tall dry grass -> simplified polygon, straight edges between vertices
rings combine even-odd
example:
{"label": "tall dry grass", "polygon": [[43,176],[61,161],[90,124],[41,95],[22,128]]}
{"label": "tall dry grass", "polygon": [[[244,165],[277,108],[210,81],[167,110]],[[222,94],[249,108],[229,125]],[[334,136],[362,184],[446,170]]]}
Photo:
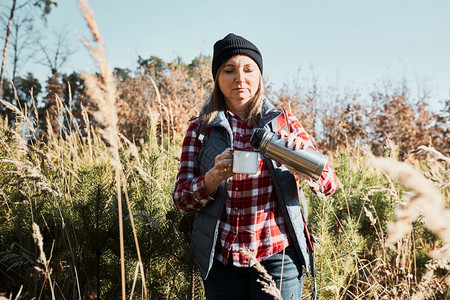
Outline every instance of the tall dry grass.
{"label": "tall dry grass", "polygon": [[[338,192],[330,199],[310,194],[310,218],[314,233],[320,237],[317,250],[319,277],[318,282],[320,299],[406,299],[417,297],[443,299],[448,291],[448,276],[445,272],[446,265],[431,259],[435,249],[444,239],[430,237],[425,230],[428,223],[420,219],[412,224],[409,231],[391,247],[387,247],[386,240],[389,236],[388,224],[395,219],[395,205],[407,205],[408,189],[416,184],[402,186],[396,181],[414,172],[408,168],[394,176],[387,172],[369,172],[373,156],[366,149],[359,148],[342,152],[332,157],[332,163],[336,168],[341,183]],[[142,263],[136,258],[126,264],[127,297],[136,292],[136,270],[144,268],[147,280],[145,284],[152,291],[149,295],[188,295],[192,298],[201,295],[201,282],[187,253],[187,245],[176,232],[177,213],[171,210],[170,195],[174,177],[160,177],[161,172],[172,170],[172,176],[176,173],[176,160],[170,158],[161,162],[159,156],[170,148],[172,153],[179,153],[175,143],[169,148],[159,142],[160,136],[156,117],[150,119],[149,141],[138,147],[122,136],[119,142],[119,155],[126,179],[127,189],[137,222],[135,227],[143,248]],[[64,205],[74,202],[78,193],[71,182],[84,176],[79,170],[85,168],[97,161],[111,162],[110,148],[86,121],[83,131],[79,128],[66,129],[64,138],[54,135],[44,143],[39,141],[27,143],[20,131],[13,131],[5,124],[1,132],[8,138],[2,138],[2,168],[7,167],[6,172],[21,184],[21,194],[33,203],[43,194],[53,200],[44,205],[53,205],[64,224],[64,231],[77,223],[67,213]],[[429,183],[434,181],[441,195],[448,194],[448,158],[425,147],[420,147],[408,159]],[[77,295],[82,295],[86,285],[82,278],[84,266],[78,263],[77,249],[84,240],[91,239],[79,232],[76,239],[69,239],[70,233],[66,232],[65,241],[71,244],[73,254],[69,254],[73,266],[72,279],[77,283]],[[9,216],[14,214],[14,186],[3,180],[2,204]],[[53,263],[60,258],[61,247],[55,237],[55,251],[43,249],[47,253],[53,252],[51,261],[53,272],[62,273]],[[391,156],[388,166],[395,165],[398,149],[392,144],[388,152]],[[125,250],[131,258],[133,233],[129,224],[130,231],[125,230],[131,238]],[[46,228],[57,220],[55,215],[50,220],[47,214],[40,228]],[[117,189],[112,171],[109,176],[116,195]],[[61,286],[60,275],[52,278],[56,286]],[[33,204],[33,212],[48,211]],[[0,261],[11,261],[11,252],[8,259],[3,252]],[[148,196],[153,197],[152,201],[141,201],[137,199]],[[159,199],[165,199],[165,207],[157,206]],[[430,154],[428,160],[419,155],[425,151]],[[305,295],[308,293],[310,281],[306,280]],[[44,235],[47,245],[52,245],[53,241]],[[150,266],[166,262],[157,270]],[[114,244],[108,244],[105,250],[112,251]],[[168,276],[170,269],[178,270],[174,275]],[[29,120],[23,112],[19,120]],[[428,197],[427,192],[412,197]],[[151,203],[151,207],[146,211],[144,203]],[[448,195],[440,200],[448,202]],[[15,244],[25,245],[20,239]],[[2,227],[2,235],[7,235],[6,231]],[[33,218],[37,221],[40,217],[35,214]],[[130,217],[125,216],[125,221],[129,223]],[[69,113],[60,112],[71,118]],[[17,129],[26,127],[18,124]],[[162,248],[156,248],[158,242]],[[56,295],[61,292],[56,288]]]}
{"label": "tall dry grass", "polygon": [[[366,148],[355,148],[340,153],[332,162],[340,180],[340,186],[336,193],[330,198],[308,192],[310,204],[310,221],[313,233],[319,237],[319,242],[316,246],[319,294],[321,298],[330,299],[412,299],[447,299],[449,291],[449,282],[448,269],[449,264],[448,245],[449,201],[448,194],[448,158],[432,149],[428,160],[421,156],[413,158],[420,151],[413,151],[407,162],[399,162],[397,146],[391,142],[386,157],[376,157]],[[311,287],[306,279],[306,291]],[[417,147],[423,151],[426,147]]]}
{"label": "tall dry grass", "polygon": [[[55,95],[55,111],[47,113],[46,139],[40,139],[38,113],[35,105],[22,109],[5,102],[16,117],[13,127],[4,118],[0,126],[0,208],[6,213],[0,217],[0,285],[10,288],[7,293],[34,297],[61,298],[125,297],[202,299],[203,295],[201,279],[188,251],[187,238],[176,230],[181,215],[171,204],[171,195],[183,133],[213,86],[207,59],[190,66],[177,61],[167,64],[162,72],[150,72],[151,67],[142,65],[135,77],[115,78],[107,64],[104,45],[87,1],[78,1],[92,32],[94,42],[84,41],[99,69],[99,75],[84,74],[89,103],[81,110],[82,120],[76,121],[70,107],[65,105],[60,96]],[[407,152],[424,140],[417,127],[402,131],[406,123],[423,124],[433,118],[422,112],[418,123],[407,94],[397,93],[373,93],[374,107],[350,104],[353,100],[362,103],[359,93],[329,95],[325,98],[336,104],[324,113],[320,109],[325,91],[313,80],[306,85],[296,85],[293,92],[287,89],[274,96],[274,100],[298,113],[323,150],[327,149],[340,181],[340,187],[334,197],[326,198],[309,193],[311,227],[320,240],[317,248],[319,299],[448,299],[448,227],[449,178],[447,153],[430,148],[435,140],[438,149],[446,149],[447,142],[443,138],[449,129],[426,126],[424,132],[433,138],[412,152]],[[394,104],[398,114],[405,114],[393,129],[390,120],[395,116],[387,111]],[[33,223],[39,225],[43,243],[33,243]],[[384,122],[371,124],[368,116],[373,112]],[[38,273],[30,272],[30,266],[40,266]],[[305,296],[309,291],[311,282],[306,279]],[[391,158],[375,158],[371,153],[375,148],[377,155]],[[370,131],[375,127],[381,130],[377,136]],[[138,102],[137,109],[129,104],[134,100]],[[122,203],[127,205],[128,213],[122,211]],[[398,140],[405,133],[409,141]],[[43,261],[41,253],[46,253],[49,258]],[[396,143],[389,143],[389,135]],[[325,131],[320,131],[320,121]]]}
{"label": "tall dry grass", "polygon": [[[0,245],[0,288],[12,287],[8,292],[19,293],[14,284],[23,284],[25,295],[40,295],[33,290],[42,290],[43,297],[65,298],[69,296],[78,299],[95,296],[117,298],[115,285],[123,281],[114,274],[120,274],[120,269],[115,269],[115,256],[119,262],[120,253],[118,239],[118,207],[115,163],[111,159],[111,147],[90,123],[87,111],[83,110],[84,124],[77,124],[72,118],[69,108],[60,102],[59,119],[62,134],[54,134],[51,130],[45,140],[34,139],[33,134],[36,130],[29,121],[32,116],[12,106],[18,117],[13,129],[2,119],[0,134],[0,182],[0,205],[5,214],[1,216]],[[158,142],[156,129],[161,127],[152,119],[149,128],[150,140],[139,147],[120,134],[118,146],[122,178],[121,194],[124,204],[128,201],[134,212],[123,213],[125,245],[124,250],[126,273],[126,297],[132,297],[138,295],[147,298],[180,293],[187,288],[193,296],[201,293],[199,278],[187,253],[186,243],[176,230],[176,224],[179,214],[172,211],[170,192],[176,171],[176,160],[170,156],[162,142]],[[31,228],[31,222],[37,223],[42,230],[44,252],[38,251],[35,260],[33,254],[32,234],[22,228]],[[44,265],[52,269],[51,278],[54,291],[50,291],[49,279],[29,271],[28,265],[39,266],[45,272]],[[53,254],[46,264],[38,263],[43,252]],[[140,258],[137,253],[136,236],[141,242],[139,247],[144,250]],[[144,279],[142,274],[150,274],[150,279]],[[153,291],[146,296],[146,289]],[[36,280],[25,279],[35,276]],[[140,278],[142,283],[136,282]]]}
{"label": "tall dry grass", "polygon": [[[388,224],[386,243],[388,247],[398,242],[413,230],[413,223],[420,217],[424,226],[440,237],[443,243],[430,252],[431,259],[425,265],[427,271],[423,276],[420,282],[414,289],[413,299],[426,299],[435,298],[437,293],[444,293],[444,289],[450,285],[450,277],[448,273],[450,269],[450,230],[448,226],[450,222],[450,209],[448,209],[448,198],[446,203],[443,194],[448,194],[448,188],[450,180],[448,169],[450,159],[431,147],[419,146],[414,153],[424,152],[429,158],[430,170],[439,170],[443,173],[426,173],[433,178],[428,178],[411,164],[399,162],[389,158],[375,158],[372,163],[375,168],[384,172],[391,178],[400,183],[407,192],[402,203],[398,203],[398,207],[395,220]],[[434,273],[438,270],[442,270],[447,272],[443,279],[437,280]]]}
{"label": "tall dry grass", "polygon": [[122,293],[122,299],[125,300],[127,295],[126,284],[124,237],[122,203],[122,187],[125,187],[124,193],[131,223],[138,259],[138,264],[141,274],[143,291],[147,299],[147,294],[146,283],[138,239],[135,228],[133,215],[127,192],[126,186],[123,182],[122,166],[119,154],[118,115],[116,106],[117,94],[117,90],[114,77],[107,63],[105,46],[95,21],[94,15],[86,0],[79,0],[79,6],[93,37],[93,43],[91,43],[85,38],[82,39],[84,44],[87,48],[100,72],[98,76],[82,73],[87,90],[87,93],[95,104],[97,110],[95,111],[94,116],[100,127],[99,129],[103,139],[109,147],[112,159],[112,163],[115,167],[119,224],[120,251],[121,271]]}

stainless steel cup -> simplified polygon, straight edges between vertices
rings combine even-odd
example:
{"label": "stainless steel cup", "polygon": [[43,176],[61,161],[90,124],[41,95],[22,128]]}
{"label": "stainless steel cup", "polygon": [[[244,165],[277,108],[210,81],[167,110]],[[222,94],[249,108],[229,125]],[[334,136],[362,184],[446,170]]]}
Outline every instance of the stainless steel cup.
{"label": "stainless steel cup", "polygon": [[235,173],[250,174],[256,174],[258,170],[258,163],[259,153],[254,151],[233,150],[233,172]]}

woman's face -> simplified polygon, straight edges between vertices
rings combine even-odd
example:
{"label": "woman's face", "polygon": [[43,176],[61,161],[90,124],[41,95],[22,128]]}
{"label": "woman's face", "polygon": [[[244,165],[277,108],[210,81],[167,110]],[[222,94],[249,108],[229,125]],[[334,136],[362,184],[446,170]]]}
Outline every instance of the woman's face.
{"label": "woman's face", "polygon": [[245,55],[236,55],[227,60],[223,65],[218,75],[218,81],[219,87],[225,98],[225,102],[229,108],[241,108],[247,106],[250,100],[255,94],[259,88],[260,78],[261,74],[258,65],[249,57]]}

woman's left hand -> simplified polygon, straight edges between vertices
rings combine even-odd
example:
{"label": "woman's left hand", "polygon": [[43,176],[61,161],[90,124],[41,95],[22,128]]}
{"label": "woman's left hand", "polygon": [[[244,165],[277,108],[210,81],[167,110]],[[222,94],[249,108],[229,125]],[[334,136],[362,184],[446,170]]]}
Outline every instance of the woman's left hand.
{"label": "woman's left hand", "polygon": [[230,177],[234,175],[233,168],[233,154],[231,149],[227,148],[220,154],[215,157],[215,164],[213,168],[206,172],[204,177],[205,183],[205,188],[209,194],[213,193],[223,180],[225,180]]}

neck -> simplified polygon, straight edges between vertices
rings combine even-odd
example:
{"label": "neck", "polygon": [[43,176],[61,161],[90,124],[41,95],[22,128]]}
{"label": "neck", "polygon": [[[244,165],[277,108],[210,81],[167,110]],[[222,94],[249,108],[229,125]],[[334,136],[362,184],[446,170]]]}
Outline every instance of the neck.
{"label": "neck", "polygon": [[238,116],[242,119],[245,120],[247,118],[248,114],[248,113],[247,109],[244,109],[244,108],[240,110],[235,109],[231,109],[230,107],[230,109],[234,114]]}
{"label": "neck", "polygon": [[232,105],[227,101],[226,100],[226,105],[231,112],[236,115],[245,120],[248,117],[248,103],[246,103],[247,105],[241,105],[235,106],[237,105]]}

